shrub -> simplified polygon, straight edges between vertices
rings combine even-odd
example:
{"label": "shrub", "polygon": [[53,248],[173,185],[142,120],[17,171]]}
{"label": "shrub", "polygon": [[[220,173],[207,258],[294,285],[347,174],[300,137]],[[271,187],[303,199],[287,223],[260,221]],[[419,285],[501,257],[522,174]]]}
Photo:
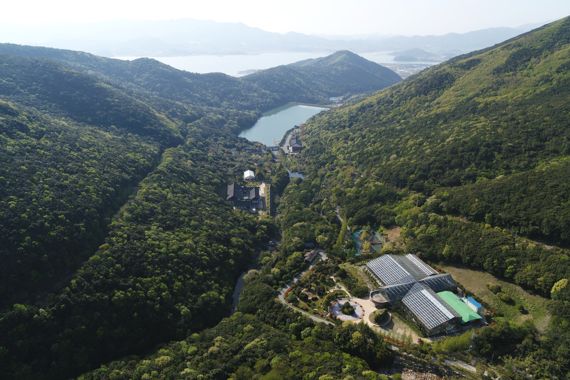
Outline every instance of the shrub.
{"label": "shrub", "polygon": [[335,291],[331,293],[330,293],[323,297],[322,301],[322,305],[325,310],[329,310],[328,309],[332,302],[337,300],[337,299],[346,297],[346,293],[343,291]]}
{"label": "shrub", "polygon": [[291,292],[287,295],[286,300],[289,303],[293,303],[297,301],[297,299],[296,295],[292,292]]}
{"label": "shrub", "polygon": [[341,312],[346,315],[350,315],[354,314],[355,310],[353,306],[347,301],[342,305],[341,310]]}
{"label": "shrub", "polygon": [[389,314],[387,310],[385,309],[381,309],[374,311],[369,317],[372,322],[376,324],[381,325],[387,322],[389,318]]}
{"label": "shrub", "polygon": [[436,342],[433,344],[434,351],[441,353],[458,352],[463,352],[468,350],[471,343],[472,332],[468,331],[460,335],[455,336],[451,336]]}
{"label": "shrub", "polygon": [[512,305],[515,303],[512,297],[507,294],[503,292],[500,292],[498,295],[499,299],[503,302],[507,304]]}
{"label": "shrub", "polygon": [[351,293],[355,296],[361,298],[367,297],[368,296],[370,291],[368,287],[367,286],[357,285],[351,289]]}
{"label": "shrub", "polygon": [[492,293],[497,294],[502,290],[501,286],[497,284],[488,283],[487,286],[487,287]]}

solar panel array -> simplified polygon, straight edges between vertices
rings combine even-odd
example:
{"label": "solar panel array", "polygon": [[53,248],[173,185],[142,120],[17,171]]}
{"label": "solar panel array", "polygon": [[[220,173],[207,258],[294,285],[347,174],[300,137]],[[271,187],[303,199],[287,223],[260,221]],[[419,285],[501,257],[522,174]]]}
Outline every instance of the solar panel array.
{"label": "solar panel array", "polygon": [[403,304],[414,314],[421,324],[425,326],[426,329],[431,330],[455,318],[460,318],[460,316],[453,310],[445,306],[445,303],[429,288],[417,282],[410,290],[402,300]]}

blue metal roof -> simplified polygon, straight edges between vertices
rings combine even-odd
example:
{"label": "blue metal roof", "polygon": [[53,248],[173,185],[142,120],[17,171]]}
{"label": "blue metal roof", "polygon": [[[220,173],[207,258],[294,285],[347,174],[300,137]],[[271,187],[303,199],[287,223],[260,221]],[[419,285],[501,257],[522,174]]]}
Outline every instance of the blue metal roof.
{"label": "blue metal roof", "polygon": [[475,306],[478,309],[482,307],[482,305],[478,302],[471,296],[468,296],[467,298],[468,302]]}

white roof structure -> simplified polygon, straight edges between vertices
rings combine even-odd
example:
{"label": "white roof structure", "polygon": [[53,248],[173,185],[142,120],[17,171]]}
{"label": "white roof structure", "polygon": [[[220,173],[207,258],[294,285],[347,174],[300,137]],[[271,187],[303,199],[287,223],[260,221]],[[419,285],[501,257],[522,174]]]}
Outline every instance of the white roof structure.
{"label": "white roof structure", "polygon": [[248,181],[251,180],[255,179],[255,173],[251,170],[248,170],[244,171],[244,180]]}

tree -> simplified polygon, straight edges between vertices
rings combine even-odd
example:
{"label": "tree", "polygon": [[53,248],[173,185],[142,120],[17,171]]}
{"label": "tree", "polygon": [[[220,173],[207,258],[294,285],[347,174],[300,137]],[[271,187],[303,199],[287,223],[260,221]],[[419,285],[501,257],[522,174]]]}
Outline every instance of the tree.
{"label": "tree", "polygon": [[346,315],[352,315],[355,313],[355,309],[354,308],[350,303],[351,302],[347,301],[342,305],[341,310],[341,312]]}
{"label": "tree", "polygon": [[551,297],[554,299],[558,298],[558,296],[568,285],[568,279],[565,278],[558,281],[552,286],[551,291]]}

